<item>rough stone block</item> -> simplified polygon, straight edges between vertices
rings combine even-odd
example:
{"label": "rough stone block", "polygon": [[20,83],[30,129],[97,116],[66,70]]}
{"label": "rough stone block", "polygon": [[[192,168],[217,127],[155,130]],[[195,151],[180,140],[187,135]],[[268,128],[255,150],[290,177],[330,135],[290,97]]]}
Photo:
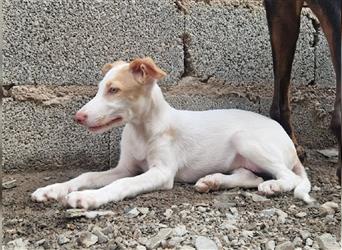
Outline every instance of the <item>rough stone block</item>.
{"label": "rough stone block", "polygon": [[[273,81],[272,58],[265,11],[262,7],[258,6],[251,8],[242,8],[238,6],[215,4],[210,5],[200,2],[191,5],[186,16],[186,31],[190,37],[189,50],[194,70],[201,77],[212,76],[236,83],[268,83]],[[315,31],[311,23],[307,17],[302,16],[301,27],[301,33],[298,42],[292,74],[293,81],[297,83],[307,83],[314,79],[314,48],[310,45]]]}
{"label": "rough stone block", "polygon": [[76,98],[65,105],[58,105],[46,106],[34,102],[24,101],[26,102],[15,101],[11,98],[5,98],[3,105],[3,129],[2,133],[3,163],[4,170],[33,169],[43,169],[63,167],[63,168],[82,167],[86,169],[101,169],[108,168],[110,159],[109,136],[109,132],[102,135],[93,135],[77,124],[73,120],[74,113],[88,100],[83,98]]}
{"label": "rough stone block", "polygon": [[166,83],[174,83],[183,72],[183,49],[181,38],[183,23],[183,16],[177,9],[172,1],[160,0],[134,1],[88,0],[75,1],[33,0],[22,1],[18,0],[5,0],[3,4],[4,24],[4,66],[3,80],[5,84],[49,84],[60,85],[69,84],[82,85],[95,83],[100,79],[99,71],[104,64],[118,59],[128,60],[140,56],[151,56],[169,75],[166,79]]}
{"label": "rough stone block", "polygon": [[316,50],[316,83],[319,85],[327,85],[334,86],[336,83],[336,79],[334,70],[332,62],[330,55],[330,52],[328,44],[326,39],[323,33],[321,32],[320,31],[318,43]]}

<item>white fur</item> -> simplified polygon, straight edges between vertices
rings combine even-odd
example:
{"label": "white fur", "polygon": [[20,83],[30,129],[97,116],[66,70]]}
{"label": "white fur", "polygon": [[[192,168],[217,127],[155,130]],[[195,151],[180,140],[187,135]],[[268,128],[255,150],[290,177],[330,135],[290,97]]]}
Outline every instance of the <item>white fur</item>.
{"label": "white fur", "polygon": [[[108,202],[117,201],[143,193],[156,190],[171,189],[175,181],[190,183],[196,183],[196,189],[203,192],[213,189],[240,187],[256,187],[265,194],[271,194],[275,192],[295,190],[295,196],[307,202],[313,201],[308,194],[311,188],[304,169],[299,160],[293,143],[281,126],[273,120],[255,113],[236,109],[226,110],[194,111],[177,110],[173,108],[166,102],[158,85],[154,82],[146,90],[146,94],[134,102],[129,102],[125,100],[109,101],[104,98],[104,84],[107,78],[112,76],[128,64],[122,64],[111,69],[100,83],[97,95],[80,110],[88,115],[86,126],[94,126],[99,120],[107,121],[119,115],[123,118],[122,123],[103,128],[96,132],[102,132],[116,126],[125,124],[121,144],[121,154],[117,167],[104,172],[89,172],[69,181],[52,185],[37,190],[31,195],[34,201],[44,201],[50,199],[57,199],[72,207],[92,208],[100,206]],[[276,179],[266,181],[254,174],[254,170],[266,172],[272,175]],[[297,175],[294,171],[295,166],[297,170]]]}

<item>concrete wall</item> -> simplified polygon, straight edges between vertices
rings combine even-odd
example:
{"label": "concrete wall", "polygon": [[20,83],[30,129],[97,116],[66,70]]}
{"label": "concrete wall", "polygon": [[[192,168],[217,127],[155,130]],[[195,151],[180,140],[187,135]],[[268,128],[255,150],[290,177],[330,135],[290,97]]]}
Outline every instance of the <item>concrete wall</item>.
{"label": "concrete wall", "polygon": [[[172,89],[193,84],[199,80],[180,83],[183,75],[197,76],[205,86],[214,85],[223,80],[219,88],[231,90],[223,94],[213,95],[207,88],[200,88],[201,93],[193,94],[196,88],[174,92],[169,89],[166,95],[173,105],[179,108],[196,109],[239,107],[267,114],[271,96],[272,68],[271,53],[264,9],[260,1],[234,0],[213,1],[209,4],[204,2],[158,0],[136,1],[84,0],[80,1],[28,0],[5,0],[3,4],[4,20],[4,70],[3,81],[5,85],[17,85],[7,92],[3,104],[3,128],[4,169],[84,166],[86,168],[104,168],[115,165],[118,154],[119,130],[99,136],[93,136],[72,122],[73,113],[96,93],[96,84],[100,78],[99,71],[104,63],[120,59],[129,60],[138,56],[151,56],[169,75],[161,84]],[[326,129],[333,96],[330,87],[334,86],[334,76],[325,39],[319,30],[313,28],[311,16],[304,10],[302,17],[302,31],[299,39],[292,79],[299,88],[314,80],[319,87],[308,90],[318,94],[316,98],[304,98],[304,104],[294,106],[294,112],[302,117],[295,119],[303,144],[313,147],[330,145],[334,142]],[[248,97],[253,86],[261,90],[258,102],[251,101]],[[311,127],[318,127],[314,132],[322,135],[319,142],[312,142]],[[238,87],[231,88],[233,83],[245,87],[238,92],[243,96],[238,98],[233,94]],[[317,102],[319,102],[318,109],[323,109],[323,119],[317,119]],[[318,43],[313,42],[318,35]]]}

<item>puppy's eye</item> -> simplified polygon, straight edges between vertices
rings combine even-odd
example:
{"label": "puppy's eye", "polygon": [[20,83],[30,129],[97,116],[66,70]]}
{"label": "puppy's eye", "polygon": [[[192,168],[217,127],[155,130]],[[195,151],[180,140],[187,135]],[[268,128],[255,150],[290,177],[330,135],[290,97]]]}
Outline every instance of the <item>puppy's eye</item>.
{"label": "puppy's eye", "polygon": [[119,88],[111,87],[110,87],[108,91],[109,94],[115,94],[119,92],[121,90]]}

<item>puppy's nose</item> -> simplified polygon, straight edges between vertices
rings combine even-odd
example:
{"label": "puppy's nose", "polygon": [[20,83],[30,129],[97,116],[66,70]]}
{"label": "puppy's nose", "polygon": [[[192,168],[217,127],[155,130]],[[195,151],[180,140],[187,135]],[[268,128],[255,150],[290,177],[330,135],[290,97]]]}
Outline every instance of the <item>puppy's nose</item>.
{"label": "puppy's nose", "polygon": [[77,123],[82,124],[84,124],[87,118],[87,114],[83,112],[80,112],[80,111],[76,113],[74,119]]}

